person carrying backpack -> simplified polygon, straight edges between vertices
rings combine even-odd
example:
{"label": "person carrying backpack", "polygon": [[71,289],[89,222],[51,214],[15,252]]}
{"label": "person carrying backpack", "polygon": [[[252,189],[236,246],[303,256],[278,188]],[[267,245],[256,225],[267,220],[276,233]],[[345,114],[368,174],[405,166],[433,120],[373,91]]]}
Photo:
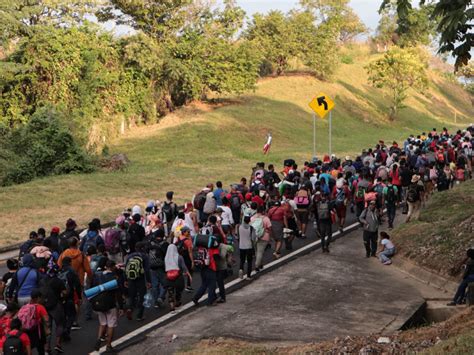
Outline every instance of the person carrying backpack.
{"label": "person carrying backpack", "polygon": [[[62,338],[65,327],[64,298],[66,295],[66,287],[63,282],[58,277],[58,267],[55,265],[49,269],[47,273],[47,277],[42,280],[40,284],[40,291],[42,295],[42,303],[48,314],[48,326],[51,330],[54,322],[56,328],[55,333],[56,338],[54,350],[58,353],[63,353],[64,351],[62,347]],[[51,339],[49,336],[46,346],[46,351],[50,353],[51,351]]]}
{"label": "person carrying backpack", "polygon": [[318,228],[318,231],[320,235],[322,252],[325,253],[329,253],[329,246],[331,242],[332,234],[332,220],[331,213],[334,209],[334,202],[329,199],[329,195],[322,193],[320,199],[316,205],[315,209]]}
{"label": "person carrying backpack", "polygon": [[256,272],[260,272],[263,268],[263,255],[270,241],[272,229],[272,223],[269,218],[265,214],[265,208],[262,206],[258,206],[256,213],[251,218],[251,226],[255,229],[256,239],[255,245],[256,255],[255,268]]}
{"label": "person carrying backpack", "polygon": [[286,209],[282,206],[280,201],[276,201],[272,207],[269,210],[267,215],[271,222],[272,230],[272,236],[275,241],[275,250],[273,254],[274,258],[279,259],[281,255],[280,251],[282,246],[283,236],[283,232],[284,228],[288,228],[288,223]]}
{"label": "person carrying backpack", "polygon": [[383,200],[387,209],[388,225],[389,229],[393,229],[393,224],[396,214],[396,208],[398,200],[398,187],[392,184],[392,178],[388,176],[387,185],[383,189]]}
{"label": "person carrying backpack", "polygon": [[65,250],[69,248],[69,245],[72,238],[80,239],[79,234],[76,230],[75,230],[77,226],[76,222],[72,219],[71,218],[66,221],[66,230],[61,233],[58,238],[59,240],[59,254],[60,254]]}
{"label": "person carrying backpack", "polygon": [[378,229],[380,225],[380,221],[379,216],[376,209],[376,201],[371,201],[366,209],[360,214],[359,220],[362,224],[364,229],[363,236],[364,245],[366,250],[366,256],[367,258],[376,256],[377,249]]}
{"label": "person carrying backpack", "polygon": [[94,222],[90,222],[88,230],[85,236],[82,240],[80,245],[79,250],[85,254],[90,246],[94,246],[96,248],[100,245],[105,243],[101,236],[99,232],[101,226]]}
{"label": "person carrying backpack", "polygon": [[8,304],[8,292],[12,282],[12,279],[15,274],[18,270],[19,266],[18,260],[13,258],[7,260],[6,264],[8,271],[2,277],[0,284],[0,300],[6,301],[4,302]]}
{"label": "person carrying backpack", "polygon": [[170,191],[166,193],[166,200],[163,204],[162,207],[162,213],[165,217],[166,222],[165,229],[165,233],[167,237],[170,234],[173,223],[178,214],[178,209],[177,205],[173,201],[174,191]]}
{"label": "person carrying backpack", "polygon": [[210,189],[206,187],[200,191],[193,197],[193,201],[192,201],[194,209],[198,212],[198,216],[199,222],[203,223],[203,224],[207,223],[207,216],[205,216],[203,211],[206,200],[206,196]]}
{"label": "person carrying backpack", "polygon": [[[116,226],[108,229],[105,233],[104,240],[104,246],[110,260],[114,260],[116,263],[122,261],[122,251],[128,248],[127,235],[125,228],[125,217],[121,215],[115,219]],[[124,249],[121,244],[124,240],[126,244]]]}
{"label": "person carrying backpack", "polygon": [[296,215],[298,223],[298,227],[301,232],[301,237],[304,239],[306,236],[306,232],[309,216],[310,198],[310,194],[307,186],[303,185],[297,193],[294,198],[294,202],[296,205]]}
{"label": "person carrying backpack", "polygon": [[407,223],[413,218],[417,219],[419,216],[421,205],[424,198],[424,191],[425,191],[423,183],[420,180],[420,175],[413,175],[410,186],[408,187],[407,194],[408,212],[406,221]]}
{"label": "person carrying backpack", "polygon": [[47,337],[50,335],[51,331],[48,325],[48,314],[45,308],[41,303],[42,294],[38,289],[34,289],[31,293],[31,299],[29,303],[21,307],[17,315],[18,319],[21,321],[23,330],[29,337],[32,349],[36,348],[39,355],[45,354],[45,346]]}
{"label": "person carrying backpack", "polygon": [[245,262],[247,262],[247,279],[251,281],[251,276],[253,259],[255,252],[254,248],[254,244],[257,239],[256,234],[254,228],[250,224],[251,220],[250,216],[245,216],[244,219],[243,224],[239,226],[239,244],[240,258],[239,277],[243,280]]}
{"label": "person carrying backpack", "polygon": [[0,339],[0,347],[4,355],[30,355],[32,354],[30,338],[26,333],[22,331],[22,325],[21,321],[17,318],[11,320],[10,330]]}
{"label": "person carrying backpack", "polygon": [[[186,225],[181,230],[181,234],[178,238],[176,243],[179,254],[182,256],[188,271],[188,274],[192,276],[192,272],[194,268],[193,251],[193,241],[191,235],[191,231]],[[192,288],[192,278],[185,277],[185,282],[186,286],[185,288],[186,292],[191,292],[195,289]]]}
{"label": "person carrying backpack", "polygon": [[88,258],[78,249],[78,239],[72,238],[70,243],[70,247],[63,252],[60,256],[58,260],[58,265],[61,269],[64,258],[68,257],[71,261],[71,266],[72,268],[79,278],[80,284],[83,286],[86,274],[89,281],[92,277],[92,272]]}
{"label": "person carrying backpack", "polygon": [[138,242],[135,246],[135,251],[131,253],[127,256],[125,266],[126,286],[128,289],[127,318],[131,321],[133,311],[136,307],[138,310],[136,320],[140,321],[144,320],[144,308],[143,303],[146,290],[151,288],[151,279],[149,258],[146,252],[146,242]]}
{"label": "person carrying backpack", "polygon": [[343,179],[342,177],[337,179],[336,184],[333,189],[332,194],[332,199],[335,203],[336,214],[339,220],[339,230],[342,234],[347,212],[347,206],[351,198],[349,189],[345,183],[344,177]]}
{"label": "person carrying backpack", "polygon": [[21,260],[25,254],[28,254],[32,248],[36,246],[41,244],[40,238],[36,231],[31,231],[29,235],[29,240],[28,240],[20,246],[19,259]]}
{"label": "person carrying backpack", "polygon": [[73,260],[69,257],[64,257],[61,264],[61,268],[58,274],[58,277],[65,287],[64,296],[65,327],[63,337],[69,341],[71,330],[77,330],[81,329],[77,321],[80,311],[80,307],[82,303],[82,284],[78,275],[72,265]]}
{"label": "person carrying backpack", "polygon": [[186,275],[192,282],[192,278],[188,271],[183,257],[179,254],[177,246],[174,244],[170,244],[167,249],[165,260],[166,281],[165,282],[167,288],[170,308],[173,313],[176,307],[180,307],[182,303],[181,302],[181,298],[182,292],[184,288],[184,275]]}
{"label": "person carrying backpack", "polygon": [[[121,285],[119,283],[119,287],[115,289],[101,292],[96,296],[91,299],[92,307],[97,313],[99,321],[99,327],[97,339],[94,348],[95,351],[99,351],[102,343],[102,338],[106,336],[106,352],[114,352],[112,345],[112,341],[115,329],[118,325],[118,318],[123,315],[123,301],[121,289]],[[101,285],[114,280],[118,280],[115,261],[111,260],[107,260],[104,271],[99,272],[95,274],[92,283],[93,287]]]}
{"label": "person carrying backpack", "polygon": [[164,261],[167,249],[169,244],[165,238],[164,229],[159,229],[148,236],[148,243],[147,247],[150,264],[150,272],[153,297],[155,301],[155,309],[163,306],[166,295],[165,278],[166,280],[165,266]]}
{"label": "person carrying backpack", "polygon": [[41,277],[40,273],[38,271],[35,266],[33,256],[30,254],[26,254],[22,259],[22,266],[13,276],[7,295],[9,303],[15,301],[21,306],[26,304],[30,301],[31,297],[31,292],[38,287]]}

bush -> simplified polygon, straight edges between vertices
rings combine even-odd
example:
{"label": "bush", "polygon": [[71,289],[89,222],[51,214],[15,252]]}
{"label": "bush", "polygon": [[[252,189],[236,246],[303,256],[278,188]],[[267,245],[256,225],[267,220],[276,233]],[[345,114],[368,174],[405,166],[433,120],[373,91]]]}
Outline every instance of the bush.
{"label": "bush", "polygon": [[75,140],[69,129],[65,124],[65,117],[58,111],[51,107],[45,107],[37,110],[31,117],[27,124],[13,130],[4,141],[4,146],[0,148],[3,153],[4,163],[0,162],[5,172],[0,176],[2,185],[27,182],[37,177],[78,172],[86,173],[94,170],[93,160],[79,145]]}
{"label": "bush", "polygon": [[345,64],[353,64],[354,62],[354,60],[352,56],[348,54],[346,54],[341,57],[341,62]]}

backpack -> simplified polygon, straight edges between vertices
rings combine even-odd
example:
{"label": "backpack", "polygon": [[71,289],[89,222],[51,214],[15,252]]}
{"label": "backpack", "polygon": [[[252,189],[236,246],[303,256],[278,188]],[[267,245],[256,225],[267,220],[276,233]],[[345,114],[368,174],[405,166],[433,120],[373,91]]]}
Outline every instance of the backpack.
{"label": "backpack", "polygon": [[207,235],[212,235],[213,233],[213,229],[212,225],[208,225],[210,224],[203,226],[200,231],[200,234]]}
{"label": "backpack", "polygon": [[193,207],[198,210],[202,210],[206,201],[206,193],[202,191],[197,194],[196,195],[193,202]]}
{"label": "backpack", "polygon": [[117,228],[112,228],[107,230],[105,234],[104,242],[106,251],[112,254],[116,254],[121,251],[120,250],[120,239],[122,232],[122,230]]}
{"label": "backpack", "polygon": [[37,305],[28,303],[20,308],[20,309],[17,316],[18,318],[22,323],[22,328],[27,331],[33,330],[37,328],[39,328],[38,327],[40,323],[36,316],[36,306]]}
{"label": "backpack", "polygon": [[325,201],[327,202],[320,201],[318,205],[318,216],[320,220],[323,219],[330,219],[330,215],[329,202]]}
{"label": "backpack", "polygon": [[363,200],[367,189],[367,187],[358,185],[357,188],[356,194],[356,198],[360,200]]}
{"label": "backpack", "polygon": [[193,254],[194,264],[197,269],[199,269],[209,265],[210,264],[210,260],[209,255],[207,248],[201,247],[199,247],[194,249]]}
{"label": "backpack", "polygon": [[[93,310],[97,312],[106,312],[115,307],[115,298],[112,291],[103,291],[89,300],[90,303]],[[99,285],[103,284],[114,279],[113,274],[107,274],[112,276],[107,278],[103,273],[99,273],[97,276],[100,283]]]}
{"label": "backpack", "polygon": [[71,288],[69,284],[68,276],[70,272],[70,270],[65,270],[67,271],[62,271],[58,273],[58,277],[63,283],[66,289],[66,294],[68,295],[70,294]]}
{"label": "backpack", "polygon": [[123,251],[121,252],[127,253],[129,250],[129,246],[130,236],[128,232],[129,231],[122,231],[124,232],[120,234],[119,241],[120,249]]}
{"label": "backpack", "polygon": [[58,303],[58,301],[57,297],[54,293],[53,289],[50,286],[50,280],[54,280],[51,278],[46,278],[42,283],[41,291],[42,297],[42,303],[45,308],[49,311],[54,309]]}
{"label": "backpack", "polygon": [[257,240],[261,239],[263,236],[265,231],[264,227],[263,218],[255,218],[250,224],[250,225],[253,229],[255,232],[255,233]]}
{"label": "backpack", "polygon": [[308,196],[296,196],[293,201],[294,201],[297,206],[298,209],[304,209],[308,207],[310,203]]}
{"label": "backpack", "polygon": [[166,219],[167,222],[171,222],[173,220],[174,208],[174,203],[170,203],[166,202],[163,205],[162,209],[162,213],[165,215]]}
{"label": "backpack", "polygon": [[176,242],[175,246],[176,245],[179,255],[184,255],[186,251],[185,243],[185,239],[180,239]]}
{"label": "backpack", "polygon": [[388,204],[392,204],[395,203],[396,199],[394,186],[392,185],[388,186],[387,185],[387,190],[385,200]]}
{"label": "backpack", "polygon": [[94,237],[89,237],[89,231],[85,237],[86,239],[82,250],[85,254],[90,246],[95,246],[93,247],[97,248],[98,238],[100,238],[100,236],[98,232]]}
{"label": "backpack", "polygon": [[97,270],[101,259],[105,257],[97,254],[92,256],[90,262],[90,266],[92,273],[95,273]]}
{"label": "backpack", "polygon": [[69,248],[70,243],[71,239],[76,237],[78,240],[77,232],[69,230],[67,230],[59,235],[59,248],[62,252],[63,251]]}
{"label": "backpack", "polygon": [[346,198],[345,188],[338,189],[337,187],[336,192],[336,205],[340,206],[343,205]]}
{"label": "backpack", "polygon": [[418,197],[417,186],[412,184],[409,188],[407,192],[407,201],[411,203],[413,203],[417,201]]}
{"label": "backpack", "polygon": [[160,244],[157,243],[152,241],[150,244],[151,246],[149,250],[150,267],[152,270],[156,270],[164,267],[164,259],[163,255],[161,251],[161,248],[165,242],[161,242]]}
{"label": "backpack", "polygon": [[231,197],[231,209],[234,211],[240,211],[241,207],[241,203],[240,198],[238,194],[232,194]]}
{"label": "backpack", "polygon": [[20,336],[23,334],[19,331],[17,331],[17,333],[13,335],[14,334],[6,334],[6,339],[3,345],[3,354],[6,355],[19,355],[26,354],[23,350],[23,345]]}
{"label": "backpack", "polygon": [[136,280],[140,278],[144,273],[143,261],[142,257],[141,257],[137,255],[129,259],[126,265],[125,272],[126,276],[128,280]]}

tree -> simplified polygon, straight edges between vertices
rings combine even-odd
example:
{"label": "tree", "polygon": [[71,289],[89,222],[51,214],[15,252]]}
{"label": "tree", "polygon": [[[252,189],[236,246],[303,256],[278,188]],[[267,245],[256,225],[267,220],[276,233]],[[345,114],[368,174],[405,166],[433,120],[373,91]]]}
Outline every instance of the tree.
{"label": "tree", "polygon": [[390,120],[394,120],[400,109],[404,108],[404,102],[407,97],[407,92],[410,88],[423,90],[427,85],[427,78],[426,71],[427,65],[426,61],[415,48],[404,48],[394,47],[386,52],[383,57],[366,66],[369,76],[368,80],[376,88],[384,88],[388,89],[391,100],[389,115]]}
{"label": "tree", "polygon": [[363,23],[358,16],[349,5],[349,0],[300,0],[301,7],[306,10],[313,13],[318,24],[327,23],[331,23],[334,27],[338,34],[338,40],[343,43],[351,42],[355,37],[368,31],[367,27]]}
{"label": "tree", "polygon": [[[455,71],[464,65],[467,65],[471,57],[470,51],[474,44],[474,35],[472,31],[474,27],[474,9],[472,6],[472,0],[459,0],[455,1],[449,0],[438,0],[433,3],[434,8],[430,18],[438,23],[437,30],[440,34],[439,46],[439,53],[450,53],[456,58],[455,65]],[[412,9],[411,0],[397,0],[398,28],[398,33],[405,33],[410,30],[409,19],[410,9]],[[390,6],[391,0],[383,0],[381,7],[381,11],[388,6]],[[424,5],[427,0],[421,0],[419,4]]]}

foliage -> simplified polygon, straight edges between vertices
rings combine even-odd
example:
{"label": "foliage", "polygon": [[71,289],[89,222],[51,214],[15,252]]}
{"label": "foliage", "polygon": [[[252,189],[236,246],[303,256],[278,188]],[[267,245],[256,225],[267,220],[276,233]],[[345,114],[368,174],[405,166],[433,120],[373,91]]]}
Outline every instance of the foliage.
{"label": "foliage", "polygon": [[[470,51],[474,44],[474,36],[472,32],[474,25],[474,9],[472,6],[472,0],[460,0],[456,1],[448,0],[437,0],[432,3],[434,7],[431,17],[431,21],[437,21],[437,30],[441,35],[439,40],[440,46],[439,51],[442,53],[450,52],[456,59],[455,66],[456,70],[462,66],[467,65],[471,57]],[[397,0],[398,28],[398,33],[405,33],[410,31],[410,10],[412,10],[411,0]],[[391,0],[383,0],[381,10],[391,5]],[[427,0],[421,0],[421,5],[425,4]]]}
{"label": "foliage", "polygon": [[427,86],[427,77],[426,72],[427,64],[416,49],[410,48],[406,49],[395,47],[385,53],[383,57],[373,62],[366,67],[369,74],[369,81],[375,88],[387,88],[390,93],[391,101],[389,116],[391,120],[395,119],[399,110],[405,107],[403,103],[407,97],[408,88],[423,89]]}
{"label": "foliage", "polygon": [[66,124],[66,117],[57,110],[51,107],[43,107],[33,114],[27,124],[13,130],[6,136],[0,148],[0,163],[3,173],[1,184],[6,185],[14,183],[23,183],[38,177],[79,172],[90,172],[94,170],[92,162],[89,157],[77,143]]}

